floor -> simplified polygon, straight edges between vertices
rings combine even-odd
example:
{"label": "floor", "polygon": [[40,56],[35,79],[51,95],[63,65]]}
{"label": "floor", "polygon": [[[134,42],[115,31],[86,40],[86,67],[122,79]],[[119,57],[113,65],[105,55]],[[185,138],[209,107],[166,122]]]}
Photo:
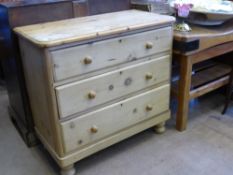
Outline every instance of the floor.
{"label": "floor", "polygon": [[[162,135],[155,135],[152,130],[148,130],[83,160],[77,163],[76,167],[79,175],[171,175],[233,175],[233,107],[228,111],[227,115],[222,116],[220,113],[224,97],[221,93],[213,93],[191,102],[192,110],[190,111],[189,126],[186,132],[179,133],[174,128],[174,116],[169,122],[167,128],[167,132]],[[0,175],[58,175],[59,169],[45,150],[41,145],[31,149],[27,148],[10,121],[7,112],[8,98],[4,87],[0,87]]]}

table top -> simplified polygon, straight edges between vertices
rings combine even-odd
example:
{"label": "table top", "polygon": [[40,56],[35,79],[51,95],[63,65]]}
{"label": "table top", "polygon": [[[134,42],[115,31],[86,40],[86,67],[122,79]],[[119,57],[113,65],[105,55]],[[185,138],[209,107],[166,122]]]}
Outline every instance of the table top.
{"label": "table top", "polygon": [[85,17],[65,20],[54,22],[39,24],[21,27],[15,28],[14,30],[17,34],[26,39],[32,42],[40,47],[49,47],[61,45],[66,43],[77,42],[96,38],[105,36],[118,34],[144,28],[160,26],[165,25],[170,25],[176,20],[170,16],[165,16],[152,13],[135,10],[127,10],[125,11],[117,12]]}
{"label": "table top", "polygon": [[[219,26],[209,27],[206,26],[190,25],[192,29],[192,31],[190,32],[174,32],[174,39],[178,41],[182,41],[187,42],[199,38],[197,39],[211,37],[216,37],[229,35],[233,35],[233,20],[231,20]],[[233,36],[232,39],[233,41]]]}
{"label": "table top", "polygon": [[174,32],[174,53],[185,55],[189,55],[198,54],[198,53],[222,44],[233,42],[233,20],[231,20],[219,26],[209,27],[203,26],[191,25],[193,31],[189,32]]}
{"label": "table top", "polygon": [[0,5],[8,8],[20,7],[25,6],[38,5],[42,4],[55,3],[68,1],[70,0],[1,0],[0,3]]}

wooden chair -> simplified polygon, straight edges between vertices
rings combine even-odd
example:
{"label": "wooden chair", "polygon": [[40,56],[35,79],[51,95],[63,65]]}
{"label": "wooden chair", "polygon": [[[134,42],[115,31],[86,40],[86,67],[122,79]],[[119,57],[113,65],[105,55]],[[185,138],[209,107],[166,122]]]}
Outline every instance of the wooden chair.
{"label": "wooden chair", "polygon": [[222,114],[225,114],[229,106],[229,102],[230,103],[233,92],[233,68],[230,73],[230,78],[229,83],[227,87],[226,98],[226,100],[224,108],[222,112]]}

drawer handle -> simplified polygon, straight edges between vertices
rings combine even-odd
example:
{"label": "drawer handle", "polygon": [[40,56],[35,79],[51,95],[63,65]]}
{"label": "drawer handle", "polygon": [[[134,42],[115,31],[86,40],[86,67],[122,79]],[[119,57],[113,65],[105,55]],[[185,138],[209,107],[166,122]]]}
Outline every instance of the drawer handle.
{"label": "drawer handle", "polygon": [[153,74],[151,73],[147,73],[145,77],[146,77],[146,80],[151,80],[153,78]]}
{"label": "drawer handle", "polygon": [[95,99],[96,97],[96,92],[92,91],[91,90],[88,94],[88,98],[91,99]]}
{"label": "drawer handle", "polygon": [[92,134],[93,133],[97,133],[98,131],[98,127],[96,126],[92,126],[90,130]]}
{"label": "drawer handle", "polygon": [[147,42],[146,45],[146,49],[152,49],[153,47],[153,43],[151,42]]}
{"label": "drawer handle", "polygon": [[148,111],[152,111],[153,110],[153,106],[149,104],[149,105],[146,106],[146,110]]}
{"label": "drawer handle", "polygon": [[83,61],[85,65],[88,65],[92,63],[92,58],[90,57],[86,57],[86,59],[85,57]]}

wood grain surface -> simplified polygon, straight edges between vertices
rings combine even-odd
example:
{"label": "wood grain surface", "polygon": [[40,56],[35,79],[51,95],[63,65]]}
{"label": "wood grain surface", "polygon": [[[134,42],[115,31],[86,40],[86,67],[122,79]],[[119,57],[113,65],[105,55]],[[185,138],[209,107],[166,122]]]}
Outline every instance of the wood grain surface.
{"label": "wood grain surface", "polygon": [[[54,79],[56,82],[62,80],[76,76],[81,76],[79,75],[85,74],[105,68],[119,65],[138,60],[141,58],[159,53],[160,52],[169,51],[172,46],[172,42],[173,36],[171,27],[164,28],[147,32],[139,33],[123,37],[110,39],[89,44],[80,45],[73,47],[57,50],[51,52],[51,56],[54,64]],[[153,45],[153,48],[148,49],[145,47],[149,43]],[[91,62],[87,64],[84,60],[88,58]],[[99,51],[104,50],[104,53]]]}
{"label": "wood grain surface", "polygon": [[221,25],[216,26],[212,27],[202,26],[195,25],[191,25],[192,29],[192,31],[190,32],[179,32],[175,31],[174,34],[174,39],[180,41],[188,41],[196,39],[204,38],[209,37],[225,36],[231,34],[232,34],[232,38],[230,39],[233,39],[233,20],[231,20]]}
{"label": "wood grain surface", "polygon": [[[62,133],[65,145],[64,146],[64,152],[68,153],[77,149],[83,148],[85,146],[93,142],[98,141],[106,137],[136,124],[149,119],[169,109],[169,103],[170,87],[167,83],[166,85],[160,87],[139,95],[119,102],[101,109],[76,118],[63,123],[61,123]],[[152,110],[148,111],[146,109],[147,105],[152,105]],[[95,127],[95,132],[91,132],[91,127]]]}
{"label": "wood grain surface", "polygon": [[128,11],[110,13],[88,17],[79,18],[47,23],[15,28],[14,31],[18,34],[31,41],[41,47],[50,47],[72,42],[76,42],[108,35],[115,34],[148,27],[166,25],[170,24],[174,22],[174,18],[169,16],[165,16],[151,13],[134,10],[126,10]]}
{"label": "wood grain surface", "polygon": [[[183,43],[189,43],[187,42],[198,40],[199,42],[199,48],[195,50],[191,51],[188,51],[184,53],[182,51],[182,54],[187,55],[191,55],[218,45],[233,41],[233,20],[231,20],[219,26],[209,27],[205,26],[201,26],[193,25],[192,27],[192,31],[190,32],[174,32],[174,40]],[[180,50],[176,50],[178,49],[174,50],[175,53],[180,53]]]}
{"label": "wood grain surface", "polygon": [[[110,101],[130,94],[149,87],[169,80],[170,70],[170,56],[166,56],[159,58],[153,58],[153,60],[144,62],[136,65],[131,66],[111,72],[80,81],[60,86],[56,88],[57,101],[59,108],[60,118],[64,118],[77,113],[102,104]],[[87,95],[91,92],[94,92],[96,96],[94,99],[89,99]],[[151,74],[152,78],[146,78],[147,74]]]}

